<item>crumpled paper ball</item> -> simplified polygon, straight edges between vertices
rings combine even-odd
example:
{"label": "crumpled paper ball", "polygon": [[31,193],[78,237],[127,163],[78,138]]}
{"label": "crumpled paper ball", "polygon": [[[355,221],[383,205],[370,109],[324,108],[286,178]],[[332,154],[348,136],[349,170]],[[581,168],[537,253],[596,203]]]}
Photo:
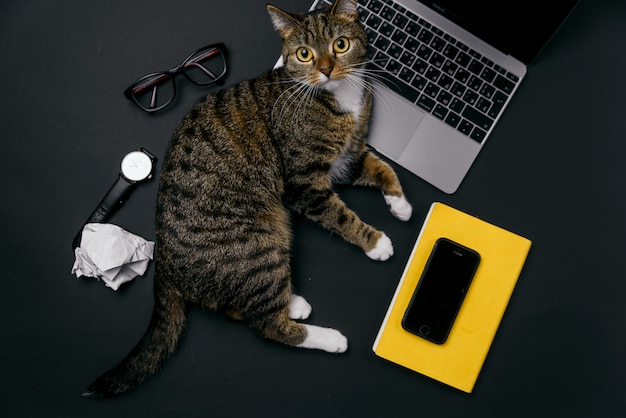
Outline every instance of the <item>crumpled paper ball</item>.
{"label": "crumpled paper ball", "polygon": [[90,223],[83,226],[81,245],[74,250],[76,259],[71,272],[78,277],[85,276],[100,279],[109,287],[116,291],[124,283],[144,274],[148,266],[149,261],[153,259],[154,243],[127,231],[116,225],[99,223]]}

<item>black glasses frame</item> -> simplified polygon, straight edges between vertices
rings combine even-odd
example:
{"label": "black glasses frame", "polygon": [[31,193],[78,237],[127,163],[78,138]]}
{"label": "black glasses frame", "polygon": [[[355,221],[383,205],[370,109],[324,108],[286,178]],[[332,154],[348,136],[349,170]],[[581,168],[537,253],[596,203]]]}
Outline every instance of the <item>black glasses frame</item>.
{"label": "black glasses frame", "polygon": [[[129,86],[124,92],[126,98],[133,101],[141,110],[150,113],[154,113],[163,109],[172,103],[176,94],[176,86],[175,77],[180,74],[184,75],[188,80],[194,84],[201,86],[208,86],[216,83],[221,84],[228,71],[226,58],[227,50],[225,44],[221,43],[216,43],[200,48],[192,53],[177,66],[167,71],[157,72],[148,74],[138,79]],[[156,106],[156,98],[157,86],[169,80],[172,82],[172,96],[166,103]],[[214,57],[223,59],[223,71],[219,74],[215,74],[207,68],[198,63],[198,61]],[[200,82],[187,74],[187,70],[192,68],[200,69],[207,76],[209,81],[205,82]],[[146,107],[138,100],[137,96],[145,92],[148,89],[152,89],[150,107]],[[206,50],[204,54],[201,53]]]}

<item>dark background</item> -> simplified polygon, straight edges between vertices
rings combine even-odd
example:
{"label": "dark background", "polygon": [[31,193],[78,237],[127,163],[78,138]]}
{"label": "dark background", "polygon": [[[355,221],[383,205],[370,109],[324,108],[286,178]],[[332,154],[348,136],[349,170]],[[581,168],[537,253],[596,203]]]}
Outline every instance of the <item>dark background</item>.
{"label": "dark background", "polygon": [[[153,269],[116,292],[93,280],[70,275],[74,257],[70,244],[75,233],[117,177],[122,155],[143,145],[158,157],[157,176],[171,133],[192,103],[208,91],[181,80],[175,105],[155,117],[143,114],[121,94],[128,84],[145,73],[170,68],[200,46],[225,41],[230,51],[231,72],[226,84],[250,78],[271,67],[280,53],[280,42],[265,11],[265,1],[152,1],[4,0],[0,6],[0,117],[2,197],[1,201],[0,304],[0,389],[4,417],[246,417],[250,416],[297,417],[622,417],[626,406],[625,268],[626,94],[626,2],[619,0],[583,0],[535,63],[476,163],[455,195],[446,195],[401,168],[397,170],[415,212],[412,220],[405,224],[390,216],[379,192],[366,189],[340,189],[343,199],[367,221],[388,233],[397,252],[389,262],[372,262],[361,251],[306,220],[295,219],[294,284],[315,308],[309,323],[339,328],[350,340],[350,349],[344,356],[296,349],[261,340],[244,325],[228,323],[221,316],[194,309],[178,351],[146,385],[127,396],[105,401],[84,400],[79,395],[95,377],[122,359],[145,330],[151,313]],[[473,394],[465,394],[376,357],[370,349],[431,202],[440,201],[532,239],[533,246]],[[153,241],[157,180],[140,186],[112,222]],[[275,4],[289,11],[306,10],[310,0],[276,0]]]}

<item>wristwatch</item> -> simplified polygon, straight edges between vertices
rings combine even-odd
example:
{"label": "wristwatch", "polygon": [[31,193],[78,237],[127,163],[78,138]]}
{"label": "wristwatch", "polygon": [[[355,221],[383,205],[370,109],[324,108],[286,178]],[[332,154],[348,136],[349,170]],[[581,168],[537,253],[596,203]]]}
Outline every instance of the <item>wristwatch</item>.
{"label": "wristwatch", "polygon": [[[123,157],[120,172],[118,177],[98,206],[90,216],[85,223],[102,223],[108,220],[111,216],[124,202],[128,197],[135,186],[152,178],[156,157],[144,148],[138,150],[132,151]],[[80,246],[80,241],[82,234],[82,226],[73,242],[73,248]]]}

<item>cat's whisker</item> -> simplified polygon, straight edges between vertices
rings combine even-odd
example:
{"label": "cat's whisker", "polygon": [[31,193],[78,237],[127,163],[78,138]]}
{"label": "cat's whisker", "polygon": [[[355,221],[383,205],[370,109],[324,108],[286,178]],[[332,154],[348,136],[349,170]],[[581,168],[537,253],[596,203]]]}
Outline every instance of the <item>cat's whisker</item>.
{"label": "cat's whisker", "polygon": [[[274,119],[277,104],[282,101],[282,105],[277,121],[280,123],[284,117],[285,111],[289,108],[294,96],[298,97],[305,93],[303,91],[307,89],[307,84],[303,81],[304,77],[300,79],[292,79],[293,85],[288,88],[279,95],[273,106],[272,113],[272,119]],[[284,95],[288,95],[284,100],[282,99]]]}
{"label": "cat's whisker", "polygon": [[389,111],[393,111],[393,107],[387,96],[384,95],[379,92],[378,89],[374,88],[374,83],[379,84],[382,82],[372,75],[371,69],[367,68],[358,68],[353,70],[353,73],[358,81],[351,80],[351,82],[363,83],[366,89],[374,96],[375,100],[383,106]]}

